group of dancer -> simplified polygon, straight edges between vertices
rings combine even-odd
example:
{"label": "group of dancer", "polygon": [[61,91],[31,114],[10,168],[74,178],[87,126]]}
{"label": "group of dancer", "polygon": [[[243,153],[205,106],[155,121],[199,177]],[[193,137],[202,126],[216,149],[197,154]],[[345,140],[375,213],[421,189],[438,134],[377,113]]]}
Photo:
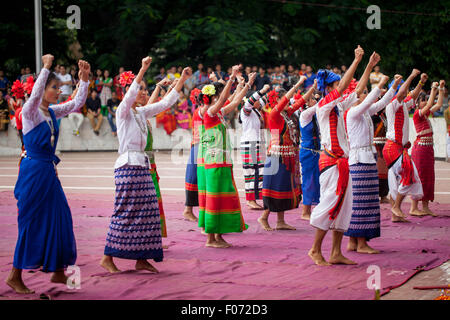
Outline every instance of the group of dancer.
{"label": "group of dancer", "polygon": [[[302,77],[289,91],[269,92],[269,85],[256,92],[250,92],[257,73],[250,74],[247,81],[242,77],[239,66],[233,66],[230,79],[202,86],[194,95],[196,107],[193,116],[193,136],[190,157],[186,172],[186,201],[183,217],[197,222],[206,238],[206,247],[226,248],[232,245],[224,239],[223,234],[245,231],[249,226],[244,222],[238,191],[234,179],[230,140],[224,116],[242,106],[239,117],[242,124],[241,152],[244,166],[246,201],[250,208],[263,211],[258,221],[265,230],[272,231],[269,221],[270,212],[277,212],[276,230],[296,230],[285,221],[285,212],[299,207],[303,195],[303,218],[316,228],[316,236],[309,255],[316,264],[356,264],[342,255],[341,246],[343,235],[350,236],[348,249],[363,253],[378,253],[367,244],[367,240],[380,236],[380,195],[378,168],[380,158],[384,159],[388,168],[388,184],[393,203],[392,222],[408,221],[400,206],[405,196],[411,195],[414,201],[410,213],[414,215],[432,214],[427,204],[434,198],[428,188],[434,183],[434,161],[432,131],[427,117],[442,104],[444,83],[434,83],[427,103],[419,93],[427,77],[424,73],[416,88],[408,93],[411,82],[420,73],[416,68],[398,90],[402,76],[396,75],[390,89],[383,94],[383,89],[389,78],[385,76],[375,89],[368,93],[367,84],[370,72],[380,60],[378,53],[373,53],[360,80],[356,83],[353,76],[365,52],[358,45],[353,63],[342,78],[330,71],[320,70],[313,86],[302,95],[299,90],[306,78]],[[84,105],[88,91],[90,64],[79,60],[80,85],[70,100],[58,105],[59,81],[50,70],[54,59],[53,55],[44,55],[42,69],[22,112],[24,146],[26,151],[21,160],[18,178],[14,192],[18,205],[18,235],[12,270],[6,282],[18,293],[34,293],[23,283],[22,270],[42,268],[43,272],[53,272],[51,282],[67,284],[64,268],[76,263],[77,253],[70,208],[57,175],[56,166],[60,160],[55,154],[59,133],[57,120],[80,109]],[[136,77],[124,72],[123,87],[126,92],[116,112],[119,156],[115,164],[115,204],[100,265],[111,273],[120,272],[113,258],[136,260],[136,270],[158,271],[148,260],[163,261],[162,237],[168,237],[152,146],[153,138],[149,119],[171,107],[178,99],[185,81],[192,76],[192,70],[185,67],[180,78],[172,82],[162,98],[160,89],[167,84],[167,79],[160,81],[150,97],[143,78],[153,59],[146,56]],[[419,136],[414,144],[412,160],[408,153],[408,112],[417,102],[419,107],[413,118]],[[376,116],[382,119],[381,123],[387,128],[385,145],[381,154],[374,146],[374,139],[383,130],[375,129],[371,117]],[[322,242],[328,230],[333,230],[331,257],[326,262],[321,251]],[[270,129],[270,141],[266,152],[264,128]],[[423,211],[418,210],[417,201],[423,201]],[[264,116],[263,111],[269,104],[272,110]],[[193,208],[199,206],[198,219],[193,212]],[[439,89],[438,104],[432,105]],[[263,207],[256,202],[262,198]]]}

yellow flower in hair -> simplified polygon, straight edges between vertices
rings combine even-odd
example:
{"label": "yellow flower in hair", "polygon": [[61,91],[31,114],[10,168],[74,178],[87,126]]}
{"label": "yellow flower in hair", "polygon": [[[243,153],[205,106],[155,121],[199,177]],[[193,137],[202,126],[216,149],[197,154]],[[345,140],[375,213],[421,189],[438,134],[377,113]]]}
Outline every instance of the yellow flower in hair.
{"label": "yellow flower in hair", "polygon": [[216,90],[214,86],[215,85],[207,85],[202,88],[202,93],[205,95],[212,96],[216,94]]}

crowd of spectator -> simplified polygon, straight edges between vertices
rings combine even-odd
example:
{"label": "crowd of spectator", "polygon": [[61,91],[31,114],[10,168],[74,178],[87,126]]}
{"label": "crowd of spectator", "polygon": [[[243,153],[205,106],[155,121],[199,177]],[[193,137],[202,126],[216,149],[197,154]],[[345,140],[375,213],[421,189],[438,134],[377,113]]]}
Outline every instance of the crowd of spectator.
{"label": "crowd of spectator", "polygon": [[[90,76],[90,83],[88,97],[85,105],[80,111],[69,116],[74,135],[79,136],[84,117],[88,118],[93,131],[97,135],[99,135],[102,122],[106,118],[111,128],[111,134],[116,137],[115,113],[124,95],[124,91],[119,82],[120,74],[126,70],[122,66],[113,78],[108,70],[97,69]],[[231,68],[224,70],[220,63],[212,67],[206,67],[200,62],[193,74],[185,83],[183,93],[177,103],[170,109],[157,116],[157,123],[163,127],[169,135],[178,127],[183,128],[190,128],[191,124],[187,126],[187,122],[191,121],[191,115],[195,107],[189,99],[192,90],[212,82],[222,80],[228,80]],[[311,66],[304,64],[297,65],[280,65],[267,67],[257,66],[246,66],[242,68],[242,74],[247,82],[249,73],[254,72],[258,73],[252,89],[261,90],[267,83],[275,91],[289,90],[299,79],[303,74],[307,78],[304,84],[303,90],[307,90],[313,83],[316,77],[316,73]],[[27,98],[26,93],[23,99],[16,98],[11,92],[12,82],[18,80],[25,83],[29,77],[36,78],[29,67],[21,69],[21,74],[11,82],[5,75],[4,71],[0,69],[0,130],[7,130],[9,122],[13,121],[15,112],[21,107]],[[77,70],[75,65],[68,66],[56,65],[53,71],[60,80],[60,92],[59,103],[66,101],[74,94],[79,80]],[[166,79],[173,80],[181,77],[182,66],[172,66],[168,68],[161,67],[157,75],[147,81],[154,84]],[[372,88],[376,86],[383,75],[378,65],[369,77]],[[343,76],[347,69],[346,65],[338,66],[326,65],[325,69],[327,69]],[[231,128],[235,128],[235,120],[237,111],[228,115],[227,120]],[[443,105],[448,106],[448,91]],[[444,109],[434,115],[437,116],[443,115]],[[149,85],[149,90],[154,89]],[[163,89],[161,94],[165,94]]]}

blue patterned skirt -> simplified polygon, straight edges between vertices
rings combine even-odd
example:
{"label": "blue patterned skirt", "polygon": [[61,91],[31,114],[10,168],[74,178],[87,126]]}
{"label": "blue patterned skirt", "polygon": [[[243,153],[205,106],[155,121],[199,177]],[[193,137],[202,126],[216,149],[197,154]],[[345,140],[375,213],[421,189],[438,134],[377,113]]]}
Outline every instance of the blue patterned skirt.
{"label": "blue patterned skirt", "polygon": [[369,240],[380,236],[380,215],[379,192],[378,170],[376,164],[368,164],[358,163],[350,166],[350,172],[352,180],[353,197],[352,214],[350,225],[345,235],[352,237],[363,237]]}
{"label": "blue patterned skirt", "polygon": [[116,186],[115,207],[113,216],[112,216],[107,236],[104,254],[110,256],[126,259],[140,260],[143,259],[152,259],[157,262],[163,261],[162,240],[159,209],[157,196],[148,165],[146,167],[125,165],[119,168],[115,169],[115,182]]}

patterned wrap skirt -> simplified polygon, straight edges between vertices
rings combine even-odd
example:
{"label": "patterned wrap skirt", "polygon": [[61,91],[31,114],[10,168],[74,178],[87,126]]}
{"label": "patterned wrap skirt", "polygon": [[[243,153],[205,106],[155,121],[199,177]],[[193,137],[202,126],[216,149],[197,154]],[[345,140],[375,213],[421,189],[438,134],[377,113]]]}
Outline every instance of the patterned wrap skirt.
{"label": "patterned wrap skirt", "polygon": [[262,199],[263,178],[264,166],[264,156],[260,153],[261,146],[259,141],[246,141],[241,143],[241,155],[243,164],[243,168],[245,183],[245,192],[247,201]]}
{"label": "patterned wrap skirt", "polygon": [[421,201],[434,201],[435,181],[435,167],[434,150],[433,145],[420,145],[415,143],[412,149],[411,156],[414,163],[417,169],[422,185],[424,195]]}
{"label": "patterned wrap skirt", "polygon": [[199,145],[195,144],[191,146],[189,161],[186,168],[185,183],[185,192],[186,196],[185,205],[186,206],[194,207],[199,206],[198,193],[198,189],[197,166],[197,161]]}
{"label": "patterned wrap skirt", "polygon": [[352,207],[352,214],[349,227],[345,234],[346,236],[355,237],[362,237],[369,240],[380,236],[380,214],[378,173],[376,164],[370,164],[358,163],[350,166],[350,172],[352,183],[353,198]]}
{"label": "patterned wrap skirt", "polygon": [[126,259],[140,260],[141,259],[152,259],[157,262],[163,261],[162,239],[159,208],[157,195],[149,168],[148,163],[146,167],[126,165],[119,168],[115,169],[115,178],[116,190],[114,214],[112,216],[106,240],[106,244],[104,254],[110,256]]}
{"label": "patterned wrap skirt", "polygon": [[285,164],[284,164],[279,156],[272,155],[267,157],[264,168],[263,187],[263,200],[264,208],[268,209],[272,212],[280,212],[294,209],[298,207],[301,200],[301,187],[299,173],[299,168],[296,168],[295,172],[288,171]]}

